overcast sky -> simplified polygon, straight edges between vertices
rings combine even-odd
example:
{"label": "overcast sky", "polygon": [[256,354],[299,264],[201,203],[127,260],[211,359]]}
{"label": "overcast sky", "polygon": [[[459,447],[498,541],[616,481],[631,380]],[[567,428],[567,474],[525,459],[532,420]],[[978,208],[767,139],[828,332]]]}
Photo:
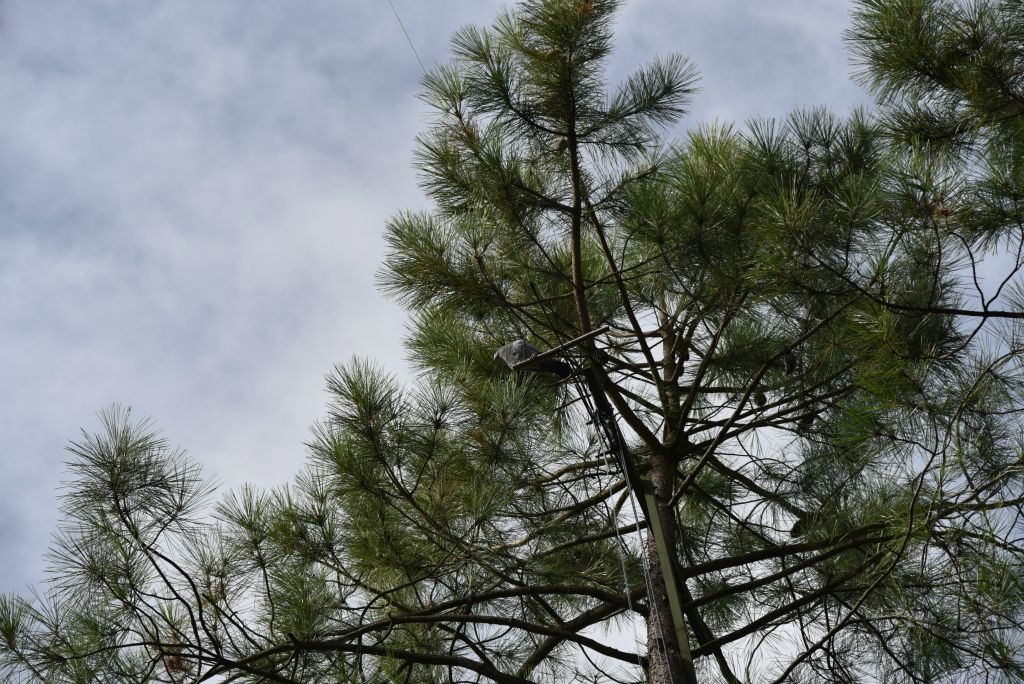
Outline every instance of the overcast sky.
{"label": "overcast sky", "polygon": [[[0,0],[0,505],[0,591],[22,590],[43,577],[45,551],[54,528],[68,440],[97,427],[96,411],[115,402],[131,406],[138,417],[152,416],[169,441],[188,450],[222,486],[283,484],[301,467],[309,427],[324,411],[323,377],[333,365],[361,354],[403,374],[403,311],[376,293],[372,279],[383,252],[382,229],[390,213],[426,207],[411,165],[412,140],[424,123],[424,106],[415,98],[420,68],[385,0]],[[633,0],[621,12],[611,76],[618,78],[653,55],[677,51],[692,57],[702,75],[701,89],[684,127],[715,119],[739,122],[754,116],[783,116],[796,107],[827,105],[841,113],[869,100],[852,81],[841,34],[848,23],[848,2],[838,0]],[[491,0],[393,0],[425,65],[446,61],[448,36],[463,23],[488,23],[504,3]]]}

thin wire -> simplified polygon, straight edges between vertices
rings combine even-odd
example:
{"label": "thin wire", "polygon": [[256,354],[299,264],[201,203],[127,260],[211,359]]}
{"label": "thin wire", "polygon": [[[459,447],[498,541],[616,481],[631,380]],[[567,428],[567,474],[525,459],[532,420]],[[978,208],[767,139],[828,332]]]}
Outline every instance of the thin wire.
{"label": "thin wire", "polygon": [[[586,385],[578,376],[580,370],[577,365],[577,374],[576,385],[586,411],[589,415],[598,437],[605,449],[610,451],[612,446],[608,441],[604,433],[603,427],[599,425],[600,418],[597,413],[596,409],[589,399],[589,390]],[[627,604],[632,613],[633,608],[625,555],[627,548],[625,542],[620,535],[615,518],[611,511],[607,501],[605,501],[605,507],[609,514],[609,520],[616,533],[618,555],[623,575]],[[654,596],[653,586],[648,570],[644,545],[641,540],[640,545],[641,568],[643,573],[650,609],[654,612],[653,616],[660,631],[660,621],[657,617],[657,610],[650,599]],[[628,476],[620,463],[627,486],[628,497],[634,509],[634,516],[637,527],[638,539],[642,539],[631,488]],[[638,652],[638,664],[642,671],[643,665]],[[634,627],[634,645],[639,641]],[[664,638],[661,644],[664,648]],[[667,648],[665,652],[667,662]]]}
{"label": "thin wire", "polygon": [[410,36],[395,7],[391,0],[387,0],[398,23],[423,73],[426,74],[426,70],[422,61],[410,37]]}
{"label": "thin wire", "polygon": [[[566,354],[565,359],[573,370],[573,383],[576,387],[577,393],[605,451],[610,451],[611,444],[607,443],[595,406],[590,402],[588,386],[580,377],[582,370],[582,362]],[[619,559],[622,572],[624,589],[631,622],[633,622],[635,612],[633,604],[626,560],[627,546],[619,531],[615,516],[607,500],[603,500],[609,521],[615,532]],[[559,346],[565,346],[562,338],[547,306],[539,302],[542,298],[535,284],[530,282],[530,287],[536,297]],[[641,568],[643,572],[648,596],[653,596],[653,587],[647,568],[643,542],[641,540]],[[629,480],[623,467],[623,472],[627,488],[627,495],[631,502],[633,494],[630,490]],[[637,650],[637,664],[643,672],[642,656]],[[633,503],[634,515],[637,525],[638,538],[640,538],[639,522],[635,512],[635,503]],[[634,626],[633,633],[634,647],[639,643]],[[660,629],[660,620],[656,623]],[[666,662],[668,660],[666,647]]]}
{"label": "thin wire", "polygon": [[[657,605],[651,574],[651,568],[646,544],[641,540],[641,565],[647,590],[648,605],[661,648],[659,649],[665,658],[665,664],[670,680],[675,683],[661,618]],[[597,431],[599,437],[609,451],[612,447],[612,436],[605,434],[605,430],[616,432],[615,438],[622,450],[624,444],[623,437],[616,424],[607,425],[595,405],[591,403],[589,388],[581,380],[577,380],[578,389],[582,396],[584,405],[596,427],[601,426]],[[633,514],[638,538],[642,538],[640,522],[641,517],[638,512],[636,499],[638,496],[624,464],[619,464],[628,489],[632,494],[629,499]]]}
{"label": "thin wire", "polygon": [[[635,617],[635,611],[631,595],[632,591],[630,586],[625,554],[628,550],[626,543],[620,533],[615,514],[607,500],[603,501],[608,517],[609,521],[614,530],[617,543],[617,547],[624,583],[625,595],[630,614],[631,623]],[[639,651],[636,656],[638,665],[643,671],[643,663]],[[634,627],[634,647],[638,646],[639,642]]]}
{"label": "thin wire", "polygon": [[[610,524],[614,531],[617,544],[617,548],[623,579],[625,595],[631,622],[635,616],[635,611],[631,595],[632,591],[629,580],[629,575],[626,562],[627,544],[621,535],[617,521],[617,517],[607,499],[602,500]],[[577,377],[576,386],[585,410],[589,415],[597,433],[599,441],[606,450],[610,450],[610,445],[606,445],[602,430],[595,424],[598,419],[596,412],[588,398],[589,394],[586,384],[578,379],[578,374],[580,370],[579,364],[574,364]],[[653,594],[652,587],[648,577],[645,565],[643,543],[641,540],[641,567],[644,574],[649,598]],[[628,476],[624,476],[627,484],[627,498],[632,502],[633,492],[629,489]],[[637,664],[643,671],[643,665],[641,654],[637,652]],[[633,631],[634,647],[639,644],[635,627]],[[637,531],[640,539],[639,525]]]}

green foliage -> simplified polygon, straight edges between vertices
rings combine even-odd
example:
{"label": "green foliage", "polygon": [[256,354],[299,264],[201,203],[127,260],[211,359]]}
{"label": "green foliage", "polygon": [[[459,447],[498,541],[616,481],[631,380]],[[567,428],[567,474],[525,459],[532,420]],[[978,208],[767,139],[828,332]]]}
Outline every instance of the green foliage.
{"label": "green foliage", "polygon": [[[202,681],[361,682],[686,680],[659,556],[633,492],[644,487],[671,541],[689,643],[699,681],[1022,681],[1024,430],[1022,239],[1022,6],[1018,1],[860,0],[849,36],[864,81],[880,98],[877,111],[838,116],[820,108],[746,126],[694,125],[679,142],[661,139],[694,92],[695,72],[680,56],[656,60],[610,90],[605,81],[616,1],[530,0],[505,13],[489,28],[467,27],[453,37],[452,61],[424,77],[422,97],[433,113],[415,156],[433,211],[393,216],[378,284],[410,311],[407,349],[417,377],[405,383],[359,358],[335,368],[326,380],[331,401],[310,437],[308,464],[291,485],[270,491],[242,488],[207,509],[210,487],[190,460],[122,412],[104,414],[102,432],[76,442],[45,594],[0,597],[0,674],[11,681]],[[510,370],[493,352],[519,338],[546,350],[588,333],[558,355],[574,369],[570,379]]]}

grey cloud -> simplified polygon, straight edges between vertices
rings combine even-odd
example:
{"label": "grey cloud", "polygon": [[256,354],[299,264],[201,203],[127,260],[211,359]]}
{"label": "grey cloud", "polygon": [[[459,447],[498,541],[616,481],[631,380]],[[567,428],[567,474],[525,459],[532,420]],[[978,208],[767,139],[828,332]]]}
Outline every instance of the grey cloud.
{"label": "grey cloud", "polygon": [[[95,411],[112,402],[131,404],[139,416],[152,415],[171,442],[185,447],[225,484],[285,482],[301,467],[308,427],[323,411],[322,377],[334,363],[360,353],[402,373],[403,313],[372,289],[386,216],[402,208],[425,208],[410,165],[412,140],[424,123],[424,106],[415,98],[420,71],[386,3],[324,0],[295,3],[234,1],[139,3],[122,0],[10,0],[0,20],[0,216],[0,509],[0,592],[40,579],[65,456],[62,447],[81,425],[96,428]],[[859,95],[845,79],[845,59],[837,41],[844,22],[843,3],[751,2],[637,2],[624,9],[613,71],[620,75],[649,55],[676,50],[693,55],[705,76],[691,122],[715,116],[743,119],[759,111],[782,114],[794,104],[825,102],[844,108]],[[490,23],[502,2],[471,0],[417,2],[394,0],[425,64],[446,61],[449,34],[463,23]]]}
{"label": "grey cloud", "polygon": [[701,91],[694,99],[689,125],[713,119],[742,124],[747,119],[759,116],[783,117],[797,107],[829,105],[841,113],[856,105],[870,102],[864,92],[851,81],[849,61],[841,34],[848,25],[849,3],[842,0],[775,0],[766,3],[755,0],[709,0],[676,3],[641,0],[627,5],[623,13],[619,36],[621,49],[618,63],[631,62],[624,55],[654,55],[672,51],[691,56],[701,74]]}

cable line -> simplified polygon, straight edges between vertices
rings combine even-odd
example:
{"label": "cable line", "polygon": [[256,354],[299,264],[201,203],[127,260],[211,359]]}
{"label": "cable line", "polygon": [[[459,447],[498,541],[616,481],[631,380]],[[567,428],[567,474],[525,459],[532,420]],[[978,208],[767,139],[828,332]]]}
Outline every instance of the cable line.
{"label": "cable line", "polygon": [[422,61],[410,37],[410,36],[395,7],[392,0],[387,0],[398,23],[423,73],[426,74],[426,70]]}

